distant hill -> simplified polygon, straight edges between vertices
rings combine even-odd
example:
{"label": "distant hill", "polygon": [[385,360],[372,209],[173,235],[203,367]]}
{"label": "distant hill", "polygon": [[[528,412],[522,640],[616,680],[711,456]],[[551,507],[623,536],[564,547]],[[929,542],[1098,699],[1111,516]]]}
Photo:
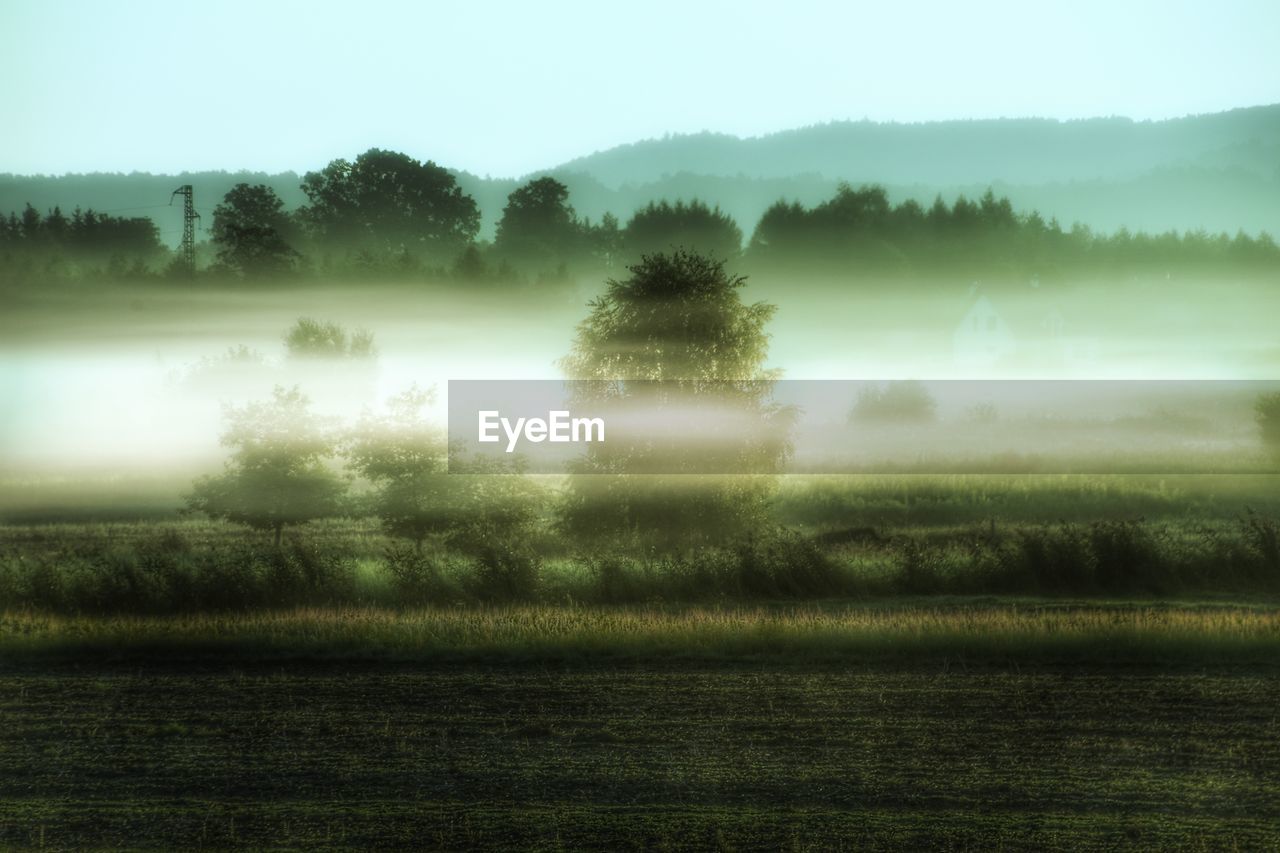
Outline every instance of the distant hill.
{"label": "distant hill", "polygon": [[[546,171],[567,183],[578,214],[597,220],[608,211],[625,221],[638,208],[655,199],[698,198],[721,206],[737,220],[748,238],[764,209],[780,198],[814,204],[830,196],[839,181],[884,184],[894,202],[913,197],[927,204],[938,194],[951,201],[957,194],[979,195],[990,185],[1022,210],[1034,209],[1067,225],[1078,220],[1096,229],[1248,231],[1280,234],[1280,104],[1158,122],[1110,118],[1062,122],[1018,119],[901,124],[839,122],[746,139],[707,133],[643,141],[579,158]],[[146,215],[158,221],[167,242],[176,244],[181,226],[179,209],[167,205],[170,192],[180,184],[191,183],[206,226],[213,208],[231,186],[241,181],[271,185],[291,209],[305,202],[296,173],[205,172],[179,175],[105,174],[50,176],[0,175],[0,214],[20,210],[28,201],[43,211],[58,205],[68,212],[77,205],[122,215]],[[458,172],[459,185],[476,199],[483,212],[482,236],[491,237],[508,193],[527,179],[491,179]],[[334,152],[334,156],[352,157],[359,152]]]}
{"label": "distant hill", "polygon": [[1155,122],[1113,118],[1062,121],[1038,119],[1004,119],[916,123],[836,122],[745,139],[713,133],[673,136],[621,146],[567,162],[559,170],[585,172],[610,187],[649,183],[677,173],[772,178],[808,174],[849,181],[943,186],[1003,182],[1013,184],[1132,179],[1158,168],[1239,166],[1259,170],[1272,179],[1280,165],[1280,104]]}

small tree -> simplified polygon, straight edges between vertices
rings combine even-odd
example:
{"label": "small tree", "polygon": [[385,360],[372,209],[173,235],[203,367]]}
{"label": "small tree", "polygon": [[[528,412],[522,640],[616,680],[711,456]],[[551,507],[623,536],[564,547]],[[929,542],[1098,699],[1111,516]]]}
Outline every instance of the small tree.
{"label": "small tree", "polygon": [[324,463],[334,452],[334,443],[326,420],[310,412],[308,399],[296,388],[289,390],[276,386],[271,401],[251,403],[243,407],[227,407],[227,425],[220,442],[233,450],[222,474],[199,478],[185,499],[189,510],[273,532],[273,542],[278,548],[284,528],[336,513],[346,483]]}
{"label": "small tree", "polygon": [[434,398],[434,393],[414,387],[390,400],[386,416],[364,416],[348,437],[344,451],[352,470],[375,485],[373,508],[388,534],[410,539],[419,552],[425,538],[440,534],[457,550],[474,555],[493,545],[507,542],[535,520],[540,502],[538,491],[528,479],[496,463],[457,459],[450,461],[445,434],[425,419],[422,411]]}
{"label": "small tree", "polygon": [[345,453],[351,469],[375,485],[373,508],[388,534],[410,539],[418,551],[427,536],[447,530],[452,522],[445,437],[422,418],[422,409],[434,399],[434,392],[420,390],[416,386],[389,401],[389,414],[384,417],[364,416],[347,438]]}
{"label": "small tree", "polygon": [[1280,465],[1280,392],[1271,392],[1259,395],[1255,404],[1255,413],[1263,445]]}

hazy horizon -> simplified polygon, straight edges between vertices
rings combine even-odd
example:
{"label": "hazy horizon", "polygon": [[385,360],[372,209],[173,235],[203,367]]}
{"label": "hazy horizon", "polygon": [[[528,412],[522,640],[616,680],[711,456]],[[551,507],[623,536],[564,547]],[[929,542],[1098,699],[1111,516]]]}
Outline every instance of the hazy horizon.
{"label": "hazy horizon", "polygon": [[[1060,125],[1079,123],[1111,121],[1129,122],[1136,125],[1147,125],[1276,107],[1280,107],[1280,99],[1273,102],[1230,107],[1219,110],[1156,118],[1141,119],[1123,115],[1101,115],[1061,118],[1038,115],[1014,116],[976,116],[969,118],[924,119],[911,121],[838,118],[769,130],[754,134],[740,134],[709,128],[693,131],[671,131],[618,143],[607,148],[581,152],[561,161],[547,164],[517,175],[479,173],[433,157],[429,151],[418,151],[411,148],[399,149],[421,161],[432,161],[452,171],[494,181],[521,181],[540,174],[555,172],[598,155],[671,140],[704,137],[726,138],[741,142],[752,142],[823,127],[868,124],[878,127],[912,128],[963,123],[1044,122]],[[23,172],[0,168],[0,174],[21,178],[54,178],[84,175],[173,175],[210,173],[279,175],[292,173],[300,176],[339,158],[352,159],[359,151],[336,151],[321,162],[308,166],[287,166],[277,169],[210,165],[202,168],[150,169],[102,169],[78,171]],[[370,148],[389,148],[375,143]]]}
{"label": "hazy horizon", "polygon": [[[0,108],[18,129],[0,152],[0,172],[49,175],[92,172],[307,171],[373,146],[401,150],[480,176],[517,177],[624,144],[703,131],[748,138],[830,122],[863,120],[902,123],[998,118],[1076,119],[1123,116],[1138,121],[1160,120],[1275,103],[1280,92],[1280,66],[1270,60],[1280,9],[1260,1],[1224,4],[1055,4],[1031,14],[1017,3],[987,2],[976,8],[917,3],[888,9],[811,7],[779,17],[768,8],[688,4],[607,10],[574,1],[530,9],[513,3],[440,9],[396,2],[363,3],[358,15],[302,4],[224,4],[216,9],[176,8],[148,0],[110,8],[64,0],[9,8],[0,31],[0,68],[9,84],[0,93]],[[47,45],[59,45],[51,64]]]}

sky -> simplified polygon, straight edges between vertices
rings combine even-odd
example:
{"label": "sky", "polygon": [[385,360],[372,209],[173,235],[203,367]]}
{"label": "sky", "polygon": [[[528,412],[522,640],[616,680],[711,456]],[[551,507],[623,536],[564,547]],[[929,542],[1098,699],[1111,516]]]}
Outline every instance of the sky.
{"label": "sky", "polygon": [[22,174],[102,171],[309,170],[373,147],[390,148],[480,175],[516,177],[598,150],[665,134],[713,131],[749,136],[834,120],[923,121],[961,118],[1122,116],[1157,119],[1280,102],[1280,2],[1083,1],[1064,2],[666,2],[465,2],[151,2],[147,0],[4,0],[0,7],[0,171]]}

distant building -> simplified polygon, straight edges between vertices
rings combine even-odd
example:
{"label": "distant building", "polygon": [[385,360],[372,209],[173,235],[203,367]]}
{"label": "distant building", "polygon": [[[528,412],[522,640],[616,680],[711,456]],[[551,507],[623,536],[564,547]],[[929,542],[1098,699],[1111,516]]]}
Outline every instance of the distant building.
{"label": "distant building", "polygon": [[1038,295],[1010,301],[1009,305],[998,308],[991,298],[977,291],[976,287],[970,290],[971,299],[953,332],[953,361],[959,367],[991,367],[1074,368],[1092,365],[1098,361],[1099,347],[1096,337],[1073,333],[1060,309],[1055,305],[1045,306],[1044,298]]}
{"label": "distant building", "polygon": [[1017,344],[1013,331],[987,296],[979,294],[962,317],[953,334],[953,356],[956,363],[963,366],[990,366],[1012,357],[1017,351]]}

